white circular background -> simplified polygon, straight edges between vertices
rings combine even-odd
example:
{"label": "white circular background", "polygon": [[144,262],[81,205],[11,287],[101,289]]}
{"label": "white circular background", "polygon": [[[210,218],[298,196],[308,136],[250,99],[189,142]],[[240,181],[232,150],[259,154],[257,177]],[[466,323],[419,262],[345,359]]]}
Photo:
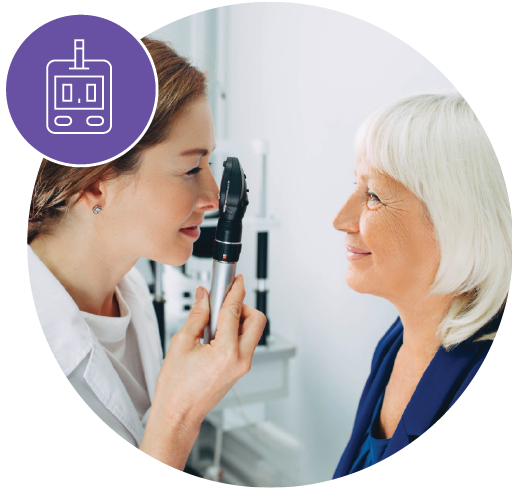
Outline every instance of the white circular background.
{"label": "white circular background", "polygon": [[[3,441],[1,486],[6,491],[29,491],[50,488],[53,492],[108,491],[206,491],[225,491],[228,487],[180,473],[139,452],[119,437],[95,416],[72,389],[48,347],[34,309],[28,276],[26,254],[26,234],[29,203],[41,156],[27,144],[12,122],[4,98],[2,116],[3,169],[1,215],[3,220],[1,253],[2,271],[2,341],[0,345]],[[509,307],[505,312],[499,336],[483,366],[459,402],[429,433],[400,453],[366,471],[335,481],[301,487],[301,491],[467,491],[503,491],[510,482],[508,445],[512,437],[509,425],[511,360],[509,356],[511,312]],[[491,140],[500,162],[510,192],[512,181],[509,116],[512,110],[510,54],[508,49],[512,42],[506,1],[480,4],[458,1],[367,1],[311,1],[307,4],[331,8],[367,21],[398,37],[432,62],[464,95],[478,116]],[[139,38],[179,18],[225,4],[219,1],[171,2],[155,0],[149,4],[90,1],[76,12],[64,1],[33,1],[12,3],[2,17],[2,72],[5,79],[10,61],[17,48],[30,33],[46,22],[61,16],[79,13],[101,16],[118,23]]]}

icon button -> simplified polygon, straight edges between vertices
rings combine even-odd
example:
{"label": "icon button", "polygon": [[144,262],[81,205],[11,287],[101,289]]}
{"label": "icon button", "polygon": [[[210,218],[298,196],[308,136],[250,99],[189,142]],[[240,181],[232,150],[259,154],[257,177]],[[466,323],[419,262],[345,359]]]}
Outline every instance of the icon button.
{"label": "icon button", "polygon": [[47,104],[47,128],[50,133],[61,134],[107,134],[112,128],[112,65],[108,60],[85,59],[85,39],[74,39],[74,58],[67,60],[51,60],[47,66],[46,90]]}

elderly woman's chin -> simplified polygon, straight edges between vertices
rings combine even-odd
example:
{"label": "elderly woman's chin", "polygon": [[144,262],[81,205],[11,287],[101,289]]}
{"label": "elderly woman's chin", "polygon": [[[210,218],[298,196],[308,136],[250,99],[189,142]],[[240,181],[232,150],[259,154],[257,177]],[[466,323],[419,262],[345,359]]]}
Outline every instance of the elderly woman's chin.
{"label": "elderly woman's chin", "polygon": [[366,270],[358,269],[352,267],[350,263],[345,276],[347,285],[353,290],[359,293],[366,294],[375,294],[377,289],[376,282],[376,277]]}

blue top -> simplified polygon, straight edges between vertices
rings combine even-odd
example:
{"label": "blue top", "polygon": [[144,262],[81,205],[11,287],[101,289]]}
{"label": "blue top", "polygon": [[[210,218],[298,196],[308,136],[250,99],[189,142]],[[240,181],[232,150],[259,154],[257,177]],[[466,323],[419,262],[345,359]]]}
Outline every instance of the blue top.
{"label": "blue top", "polygon": [[384,396],[384,391],[379,398],[372,419],[363,439],[363,442],[358,452],[357,458],[355,459],[349,472],[350,474],[366,468],[380,461],[384,455],[390,439],[380,439],[375,437],[378,433],[380,413]]}
{"label": "blue top", "polygon": [[391,439],[375,439],[375,428],[371,428],[380,418],[380,411],[385,389],[389,380],[397,353],[403,341],[403,326],[399,317],[378,344],[372,360],[371,371],[361,397],[351,437],[336,469],[333,480],[368,467],[392,455],[406,446],[432,426],[456,401],[469,384],[480,367],[490,348],[492,341],[474,342],[484,334],[495,332],[501,320],[502,310],[472,337],[449,351],[441,347],[437,352],[421,378],[401,418]]}

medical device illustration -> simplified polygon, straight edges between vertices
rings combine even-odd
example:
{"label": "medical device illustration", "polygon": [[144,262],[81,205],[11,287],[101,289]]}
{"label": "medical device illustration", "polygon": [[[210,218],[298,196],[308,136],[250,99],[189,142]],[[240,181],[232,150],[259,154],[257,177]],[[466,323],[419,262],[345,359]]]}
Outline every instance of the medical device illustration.
{"label": "medical device illustration", "polygon": [[67,60],[52,60],[47,64],[46,73],[46,127],[49,132],[55,134],[107,134],[112,128],[112,66],[108,60],[94,60],[85,58],[85,39],[74,39],[74,58]]}
{"label": "medical device illustration", "polygon": [[221,182],[219,198],[219,212],[220,216],[216,230],[213,251],[213,266],[210,296],[210,319],[204,334],[204,343],[207,344],[215,338],[220,310],[234,279],[236,271],[236,265],[239,259],[242,247],[241,239],[242,235],[242,222],[248,203],[248,191],[244,172],[237,158],[228,157],[223,164],[224,168]]}

